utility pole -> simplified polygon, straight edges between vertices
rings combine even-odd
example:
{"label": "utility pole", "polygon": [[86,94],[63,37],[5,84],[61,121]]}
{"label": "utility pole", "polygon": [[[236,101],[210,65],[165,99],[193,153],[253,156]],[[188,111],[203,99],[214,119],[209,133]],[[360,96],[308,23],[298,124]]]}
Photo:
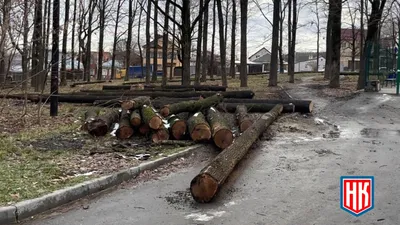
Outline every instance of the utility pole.
{"label": "utility pole", "polygon": [[59,21],[60,7],[59,0],[53,0],[53,24],[52,53],[51,66],[52,64],[51,73],[51,84],[50,111],[50,116],[55,117],[53,116],[57,116],[58,112],[58,95],[59,61],[59,29],[60,31],[59,25]]}

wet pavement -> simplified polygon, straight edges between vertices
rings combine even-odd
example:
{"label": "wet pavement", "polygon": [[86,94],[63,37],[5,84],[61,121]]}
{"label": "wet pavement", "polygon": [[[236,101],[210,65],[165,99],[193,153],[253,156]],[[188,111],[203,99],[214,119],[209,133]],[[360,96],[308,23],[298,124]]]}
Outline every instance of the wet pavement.
{"label": "wet pavement", "polygon": [[[373,93],[362,93],[344,102],[318,96],[318,90],[310,90],[304,86],[289,92],[295,98],[303,99],[310,98],[314,100],[316,107],[316,112],[305,119],[313,124],[316,128],[307,132],[277,132],[272,140],[261,142],[254,147],[231,175],[212,204],[198,204],[193,201],[188,190],[191,179],[201,170],[213,153],[209,150],[185,160],[194,161],[172,172],[144,182],[128,184],[102,196],[88,201],[86,209],[77,204],[69,209],[40,217],[25,224],[32,225],[96,225],[169,224],[173,225],[184,224],[219,224],[240,225],[244,224],[293,225],[310,225],[383,224],[392,225],[400,223],[400,180],[399,176],[400,166],[400,98]],[[339,182],[342,175],[375,175],[375,208],[361,217],[355,217],[340,209]],[[302,130],[302,127],[278,127],[283,130]],[[327,129],[317,129],[323,126]]]}

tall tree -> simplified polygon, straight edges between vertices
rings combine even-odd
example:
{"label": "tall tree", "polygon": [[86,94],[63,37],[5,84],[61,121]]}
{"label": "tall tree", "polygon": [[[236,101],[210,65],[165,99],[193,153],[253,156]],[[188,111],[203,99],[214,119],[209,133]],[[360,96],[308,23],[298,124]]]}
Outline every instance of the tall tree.
{"label": "tall tree", "polygon": [[331,38],[332,44],[332,53],[331,57],[332,63],[330,75],[330,81],[329,86],[332,88],[336,88],[340,87],[340,58],[341,36],[341,21],[342,5],[342,1],[340,0],[330,0],[332,5],[332,11],[328,13],[331,14],[332,12],[332,18],[331,16],[332,22]]}
{"label": "tall tree", "polygon": [[4,83],[6,79],[6,74],[8,69],[6,63],[6,54],[7,56],[6,47],[8,38],[7,37],[7,32],[9,28],[10,24],[10,22],[11,0],[4,0],[2,5],[1,8],[2,17],[1,18],[1,25],[0,46],[0,84]]}
{"label": "tall tree", "polygon": [[150,78],[151,74],[150,71],[151,65],[150,59],[151,61],[150,50],[151,49],[150,42],[150,31],[151,13],[151,7],[152,9],[151,3],[152,5],[151,1],[148,1],[146,19],[146,84],[149,84],[150,82]]}
{"label": "tall tree", "polygon": [[320,44],[321,26],[320,13],[319,9],[320,7],[319,2],[320,1],[316,0],[314,2],[314,8],[313,6],[312,11],[315,15],[315,19],[312,22],[312,24],[316,26],[317,32],[317,44],[316,49],[317,47],[317,52],[316,56],[317,56],[315,72],[318,72],[319,68],[320,48]]}
{"label": "tall tree", "polygon": [[153,52],[153,66],[152,77],[152,81],[156,81],[157,79],[158,61],[158,23],[157,25],[158,19],[158,9],[157,11],[158,4],[158,0],[155,0],[154,3],[155,7],[154,14],[154,21],[153,19],[154,25],[153,23],[154,31],[154,38],[153,43],[154,41]]}
{"label": "tall tree", "polygon": [[269,86],[277,86],[278,60],[278,51],[279,31],[279,24],[280,4],[281,0],[274,0],[273,3],[273,26],[272,37],[271,58],[271,68],[269,80]]}
{"label": "tall tree", "polygon": [[298,15],[297,6],[297,0],[291,0],[292,5],[289,9],[290,12],[292,7],[292,15],[288,15],[290,16],[292,20],[290,24],[289,46],[288,63],[288,69],[289,81],[290,83],[294,83],[294,75],[295,55],[296,38],[297,30],[297,13]]}
{"label": "tall tree", "polygon": [[[141,43],[141,36],[142,14],[143,10],[140,10],[139,14],[138,31],[137,39],[138,47],[139,51],[140,63],[142,69],[141,70],[141,78],[145,77],[144,76],[144,69],[143,71],[144,66],[143,57],[143,53]],[[142,5],[142,1],[141,0],[140,5]]]}
{"label": "tall tree", "polygon": [[[362,64],[364,67],[366,65],[366,61],[368,60],[366,56],[367,55],[367,46],[370,44],[376,44],[377,42],[377,38],[378,30],[380,22],[382,19],[382,13],[384,9],[386,2],[386,0],[370,0],[371,4],[371,13],[368,19],[368,26],[366,38],[365,43],[363,47],[363,57],[361,58]],[[362,90],[365,86],[366,78],[366,72],[365,68],[360,69],[360,76],[359,76],[357,88]]]}
{"label": "tall tree", "polygon": [[237,18],[236,14],[237,14],[236,4],[236,0],[232,0],[232,25],[231,46],[231,50],[230,69],[230,74],[232,78],[235,78],[235,73],[236,73],[235,69],[235,65],[236,41],[236,22]]}
{"label": "tall tree", "polygon": [[[76,37],[75,39],[76,26],[76,22],[77,8],[77,4],[78,0],[74,0],[74,5],[73,18],[72,31],[71,48],[71,58],[72,62],[71,67],[72,73],[75,74],[75,54],[75,43]],[[75,79],[75,75],[73,75],[73,79]],[[79,63],[80,65],[80,61],[78,61]]]}
{"label": "tall tree", "polygon": [[283,30],[284,30],[283,26],[285,18],[285,14],[287,5],[286,3],[283,7],[282,4],[282,2],[280,2],[280,8],[279,27],[279,45],[278,49],[279,57],[279,69],[280,73],[284,73],[284,69],[283,54]]}
{"label": "tall tree", "polygon": [[[168,74],[167,67],[168,57],[167,59],[169,46],[168,34],[165,30],[163,33],[163,40],[162,49],[163,47],[162,53],[163,51],[162,58],[163,56],[162,63],[162,71],[163,69],[162,84],[163,86],[167,85],[167,78]],[[168,29],[169,21],[168,17],[169,13],[168,14],[170,3],[170,2],[171,1],[167,0],[165,6],[165,11],[166,15],[164,19],[164,29]],[[172,68],[172,63],[171,66]]]}
{"label": "tall tree", "polygon": [[225,10],[225,16],[224,23],[225,29],[224,36],[224,40],[227,41],[228,35],[229,18],[230,6],[230,1],[226,1]]}
{"label": "tall tree", "polygon": [[[197,45],[196,51],[196,55],[195,74],[195,85],[200,85],[200,79],[201,61],[201,48],[202,44],[203,26],[203,19],[201,16],[199,20],[198,30]],[[203,6],[203,0],[200,0],[199,4],[200,10]]]}
{"label": "tall tree", "polygon": [[52,64],[51,73],[51,87],[50,110],[50,116],[54,116],[53,117],[58,115],[58,89],[59,67],[59,20],[60,8],[60,4],[59,0],[53,0],[53,24],[52,47],[52,53],[51,66]]}
{"label": "tall tree", "polygon": [[[51,18],[51,11],[52,13],[51,6],[51,0],[46,0],[47,6],[47,20],[46,31],[44,36],[46,37],[45,40],[44,46],[45,56],[45,68],[46,72],[48,71],[49,67],[49,40],[50,36]],[[46,74],[47,76],[47,73]]]}
{"label": "tall tree", "polygon": [[[176,25],[177,24],[173,23],[172,44],[171,57],[170,77],[168,78],[173,79],[174,73],[173,69],[175,66],[175,59],[176,57],[175,48],[176,42],[175,44],[176,37],[175,39],[176,31]],[[176,20],[176,2],[177,1],[173,0],[173,20]]]}
{"label": "tall tree", "polygon": [[240,62],[240,86],[243,87],[247,87],[247,36],[247,24],[248,4],[248,0],[240,0],[241,20],[241,50],[240,57],[241,55]]}
{"label": "tall tree", "polygon": [[97,0],[91,0],[89,4],[88,28],[87,37],[86,47],[85,60],[85,72],[87,81],[90,81],[91,77],[90,71],[91,69],[91,46],[93,27],[93,19],[95,8],[96,8]]}
{"label": "tall tree", "polygon": [[204,82],[205,82],[207,78],[208,66],[208,51],[207,47],[208,39],[208,29],[209,11],[209,7],[206,7],[204,11],[204,22],[203,39],[202,37],[203,43],[203,50],[202,55],[203,53],[202,60],[202,71],[201,76],[202,74],[201,81]]}
{"label": "tall tree", "polygon": [[[112,62],[111,71],[111,75],[110,79],[112,80],[115,79],[115,75],[116,71],[115,67],[116,59],[116,53],[117,43],[119,39],[118,30],[120,19],[120,13],[124,0],[118,0],[117,6],[115,23],[114,32],[113,50],[112,55]],[[139,34],[138,37],[140,36]],[[140,12],[142,12],[141,10]],[[140,25],[139,26],[140,28]]]}
{"label": "tall tree", "polygon": [[227,87],[227,83],[226,64],[226,44],[224,36],[224,24],[222,8],[222,4],[221,1],[223,0],[217,0],[218,17],[219,25],[219,30],[220,44],[220,48],[221,68],[222,85]]}
{"label": "tall tree", "polygon": [[130,61],[131,51],[132,37],[133,21],[134,17],[133,8],[133,0],[129,0],[129,6],[128,25],[128,36],[126,44],[126,62],[125,67],[126,71],[124,79],[126,81],[130,80],[129,79],[129,75]]}
{"label": "tall tree", "polygon": [[211,56],[209,64],[211,69],[210,74],[210,78],[213,79],[214,75],[215,56],[215,42],[216,24],[216,1],[218,1],[219,0],[214,0],[213,7],[213,22],[212,37],[211,52]]}
{"label": "tall tree", "polygon": [[103,74],[103,68],[104,48],[104,32],[106,28],[106,19],[107,15],[106,14],[108,2],[108,0],[99,0],[98,4],[99,16],[99,38],[98,57],[98,63],[97,61],[98,67],[97,80],[102,80]]}
{"label": "tall tree", "polygon": [[332,10],[333,4],[331,4],[331,1],[329,1],[328,17],[327,27],[326,36],[326,55],[325,68],[324,79],[330,79],[331,75],[332,59],[332,50],[333,52],[332,43],[332,20],[333,14],[329,12],[333,11]]}
{"label": "tall tree", "polygon": [[[67,52],[68,31],[69,21],[70,1],[71,0],[65,0],[65,8],[63,32],[62,49],[61,69],[61,79],[60,86],[66,86],[67,84],[66,70]],[[40,1],[42,0],[38,0]]]}

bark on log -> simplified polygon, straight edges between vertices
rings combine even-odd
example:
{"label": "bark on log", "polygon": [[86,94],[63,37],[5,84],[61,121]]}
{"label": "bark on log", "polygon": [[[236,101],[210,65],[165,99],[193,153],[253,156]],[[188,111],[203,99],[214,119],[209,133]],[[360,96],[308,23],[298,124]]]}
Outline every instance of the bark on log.
{"label": "bark on log", "polygon": [[165,119],[169,120],[168,121],[170,132],[170,134],[175,138],[173,139],[180,140],[186,135],[186,131],[187,127],[186,122],[175,115],[172,115]]}
{"label": "bark on log", "polygon": [[176,114],[182,112],[190,112],[192,113],[200,111],[203,109],[206,109],[219,103],[223,100],[223,96],[220,94],[216,94],[216,95],[203,99],[195,101],[185,101],[173,104],[170,104],[163,107],[160,111],[161,115],[163,116],[167,116],[171,114]]}
{"label": "bark on log", "polygon": [[141,113],[143,121],[146,125],[147,123],[151,129],[158,130],[163,124],[162,118],[161,117],[153,107],[151,106],[144,105],[141,110]]}
{"label": "bark on log", "polygon": [[307,113],[311,113],[313,110],[313,102],[310,100],[304,100],[284,99],[274,99],[276,100],[270,99],[242,99],[233,98],[229,99],[224,99],[223,102],[226,103],[255,103],[276,104],[280,104],[287,105],[291,103],[295,105],[295,112]]}
{"label": "bark on log", "polygon": [[189,118],[187,122],[188,126],[188,130],[190,134],[192,140],[197,142],[202,141],[206,141],[210,139],[211,137],[211,130],[209,125],[205,118],[205,116],[200,112],[198,112]]}
{"label": "bark on log", "polygon": [[141,96],[133,99],[129,100],[122,101],[121,106],[122,109],[129,110],[134,110],[139,109],[144,105],[151,105],[151,102],[150,97],[145,96]]}
{"label": "bark on log", "polygon": [[242,133],[250,127],[253,123],[253,121],[252,121],[247,113],[248,111],[246,106],[244,105],[237,105],[236,108],[235,112],[237,121],[239,127],[240,133]]}
{"label": "bark on log", "polygon": [[201,97],[197,97],[181,98],[173,98],[159,97],[152,100],[152,105],[156,108],[161,108],[166,105],[171,104],[178,103],[184,101],[189,101],[202,99]]}
{"label": "bark on log", "polygon": [[178,146],[182,147],[191,146],[195,144],[193,141],[183,140],[166,140],[162,141],[159,141],[156,143],[151,144],[154,145],[169,145]]}
{"label": "bark on log", "polygon": [[141,123],[142,125],[142,120],[139,110],[134,110],[136,111],[132,111],[130,117],[130,124],[134,127],[140,127]]}
{"label": "bark on log", "polygon": [[119,100],[97,100],[93,102],[94,107],[95,106],[104,107],[121,107],[121,101]]}
{"label": "bark on log", "polygon": [[89,134],[90,134],[97,137],[101,136],[105,136],[111,128],[112,124],[118,122],[119,116],[119,112],[115,110],[111,110],[105,114],[98,117],[90,123],[87,126]]}
{"label": "bark on log", "polygon": [[85,112],[85,121],[81,128],[82,130],[87,131],[88,129],[88,124],[95,120],[98,115],[98,111],[94,109],[89,109],[89,110]]}
{"label": "bark on log", "polygon": [[[157,86],[152,87],[146,86],[144,86],[143,90],[135,90],[132,86],[124,85],[104,85],[102,89],[104,91],[112,92],[113,91],[134,90],[138,92],[141,91],[151,91],[155,92],[159,91],[176,92],[182,92],[195,91],[195,88],[188,87],[184,87],[173,89],[167,89],[163,87]],[[95,90],[81,90],[81,92],[92,92]]]}
{"label": "bark on log", "polygon": [[131,127],[130,116],[130,115],[127,110],[122,110],[120,117],[119,126],[118,131],[117,129],[116,135],[118,138],[123,140],[128,139],[133,135],[133,128]]}
{"label": "bark on log", "polygon": [[207,113],[207,120],[209,123],[211,127],[212,135],[215,145],[221,149],[224,149],[231,145],[233,141],[233,134],[231,130],[227,124],[226,120],[222,114],[216,109],[214,107],[210,107]]}
{"label": "bark on log", "polygon": [[77,82],[70,85],[71,88],[72,86],[72,88],[77,86],[80,85],[96,84],[101,83],[105,83],[108,81],[92,81],[88,82]]}
{"label": "bark on log", "polygon": [[220,92],[220,91],[224,92],[226,91],[226,87],[222,86],[204,85],[171,85],[163,86],[149,85],[145,85],[144,88],[145,90],[149,89],[150,90],[155,89],[170,90],[174,90],[179,89],[177,90],[184,88],[189,89],[193,89],[196,91],[216,91]]}
{"label": "bark on log", "polygon": [[261,118],[254,122],[252,126],[244,132],[241,136],[237,138],[235,142],[222,152],[212,161],[191,181],[190,186],[191,193],[194,200],[200,203],[206,203],[211,201],[216,195],[219,189],[241,159],[244,157],[248,150],[258,138],[276,119],[283,109],[282,105],[278,105],[269,112],[263,115]]}
{"label": "bark on log", "polygon": [[[263,103],[219,103],[218,108],[226,112],[232,113],[236,112],[236,106],[239,104],[244,106],[247,108],[247,112],[258,113],[265,113],[271,110],[277,104]],[[283,104],[283,113],[291,113],[296,112],[296,107],[295,105],[290,103],[291,104]]]}
{"label": "bark on log", "polygon": [[167,128],[163,125],[161,125],[160,129],[156,130],[153,130],[151,136],[151,140],[154,142],[152,143],[157,143],[161,141],[164,141],[169,139],[169,132]]}

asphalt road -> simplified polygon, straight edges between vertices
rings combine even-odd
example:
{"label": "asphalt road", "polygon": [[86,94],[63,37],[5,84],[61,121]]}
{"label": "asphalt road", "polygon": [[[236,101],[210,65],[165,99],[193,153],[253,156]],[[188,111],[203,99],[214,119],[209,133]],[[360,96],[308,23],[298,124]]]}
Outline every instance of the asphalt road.
{"label": "asphalt road", "polygon": [[[220,224],[239,225],[248,224],[289,225],[314,225],[381,224],[394,225],[400,223],[400,181],[399,177],[400,163],[400,98],[385,95],[364,93],[346,101],[338,101],[318,96],[317,90],[308,89],[305,85],[299,89],[291,90],[291,94],[296,98],[314,97],[317,109],[313,119],[321,118],[322,123],[327,123],[339,129],[331,137],[318,133],[311,138],[304,133],[284,134],[278,133],[272,140],[262,142],[248,154],[229,179],[213,203],[207,204],[198,204],[193,201],[188,190],[191,179],[200,171],[211,153],[199,154],[203,160],[197,158],[185,159],[192,162],[176,169],[172,172],[144,182],[127,184],[123,187],[88,202],[89,209],[83,209],[79,204],[66,211],[50,214],[25,223],[29,225],[148,225],[169,224],[173,225],[188,224]],[[375,206],[373,210],[359,217],[355,217],[340,209],[340,178],[344,175],[375,175]]]}

